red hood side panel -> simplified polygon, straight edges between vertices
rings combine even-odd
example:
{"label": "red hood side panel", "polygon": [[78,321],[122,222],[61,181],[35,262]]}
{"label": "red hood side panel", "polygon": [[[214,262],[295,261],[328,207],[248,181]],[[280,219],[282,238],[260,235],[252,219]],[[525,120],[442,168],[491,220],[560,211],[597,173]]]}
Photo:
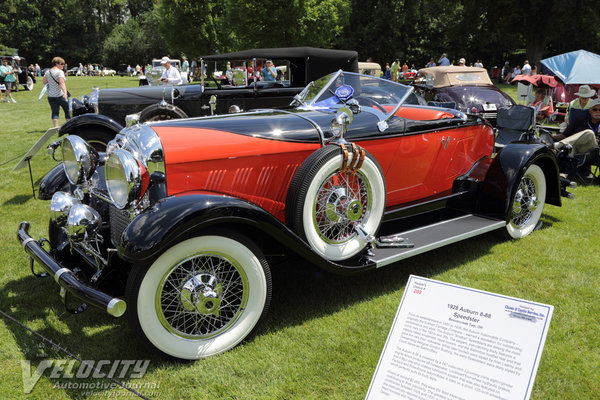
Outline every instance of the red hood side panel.
{"label": "red hood side panel", "polygon": [[265,209],[284,222],[284,214],[285,200],[290,182],[296,170],[308,155],[320,147],[318,143],[300,143],[271,140],[210,129],[162,127],[158,126],[154,128],[161,140],[165,155],[168,195],[194,190],[206,190],[226,194],[245,199]]}

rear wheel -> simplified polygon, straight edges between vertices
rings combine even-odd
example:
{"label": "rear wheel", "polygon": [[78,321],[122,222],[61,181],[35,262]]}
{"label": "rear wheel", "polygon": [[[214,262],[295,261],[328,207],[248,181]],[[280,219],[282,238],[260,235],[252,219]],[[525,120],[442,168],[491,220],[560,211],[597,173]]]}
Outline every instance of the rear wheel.
{"label": "rear wheel", "polygon": [[34,82],[32,77],[31,76],[27,76],[27,80],[25,85],[24,85],[27,90],[29,91],[33,90],[34,86]]}
{"label": "rear wheel", "polygon": [[244,236],[230,233],[219,235],[198,236],[176,244],[161,255],[150,267],[134,266],[127,285],[126,294],[130,306],[128,310],[131,323],[155,348],[172,357],[190,360],[205,358],[231,349],[251,334],[266,314],[271,299],[271,280],[269,268],[260,249]]}
{"label": "rear wheel", "polygon": [[510,238],[517,239],[526,236],[532,232],[537,226],[542,214],[546,196],[546,182],[544,172],[538,165],[532,164],[527,169],[521,178],[515,190],[511,201],[508,219],[507,221],[506,232]]}

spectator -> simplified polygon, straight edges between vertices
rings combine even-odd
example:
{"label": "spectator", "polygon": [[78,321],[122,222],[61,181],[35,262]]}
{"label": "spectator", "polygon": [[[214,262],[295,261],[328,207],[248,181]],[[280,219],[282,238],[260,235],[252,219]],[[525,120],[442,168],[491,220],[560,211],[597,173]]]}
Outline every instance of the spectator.
{"label": "spectator", "polygon": [[3,58],[2,63],[0,66],[0,79],[5,86],[5,96],[3,102],[13,101],[11,102],[16,104],[16,100],[12,97],[11,90],[13,90],[15,86],[16,81],[13,67],[8,63],[8,58]]}
{"label": "spectator", "polygon": [[568,152],[570,156],[580,153],[586,153],[598,147],[598,137],[600,130],[600,99],[594,99],[589,102],[589,112],[586,118],[579,121],[575,121],[568,124],[565,130],[562,134],[553,135],[553,138],[560,141],[554,145],[558,150],[566,144],[572,145],[572,149]]}
{"label": "spectator", "polygon": [[183,82],[187,83],[189,78],[189,74],[190,70],[189,63],[186,56],[182,56],[182,60],[183,60],[181,68],[182,69],[181,74]]}
{"label": "spectator", "polygon": [[398,73],[400,68],[399,61],[398,59],[395,59],[391,66],[390,71],[391,69],[391,80],[395,82],[398,82]]}
{"label": "spectator", "polygon": [[402,73],[408,72],[408,66],[406,61],[402,66]]}
{"label": "spectator", "polygon": [[476,67],[483,68],[483,66],[482,62],[478,59],[478,61],[477,59],[474,65]]}
{"label": "spectator", "polygon": [[532,69],[528,61],[529,60],[525,60],[523,67],[521,71],[521,74],[526,75],[531,75],[531,71]]}
{"label": "spectator", "polygon": [[63,70],[66,62],[60,57],[54,57],[52,61],[53,67],[47,71],[43,78],[43,83],[48,85],[47,97],[51,108],[51,116],[54,127],[58,127],[59,119],[59,114],[60,108],[62,108],[66,119],[70,119],[70,114],[68,104],[68,92],[66,86],[66,78]]}
{"label": "spectator", "polygon": [[390,80],[391,80],[391,72],[389,63],[386,63],[385,67],[384,78]]}
{"label": "spectator", "polygon": [[41,69],[38,63],[36,63],[35,66],[36,76],[40,77],[41,75]]}
{"label": "spectator", "polygon": [[174,67],[171,64],[169,57],[165,56],[160,61],[162,65],[164,65],[165,69],[162,74],[160,80],[162,82],[171,84],[176,85],[181,84],[182,80],[181,76],[178,70]]}
{"label": "spectator", "polygon": [[537,75],[537,64],[534,63],[534,64],[531,70],[531,75]]}
{"label": "spectator", "polygon": [[589,85],[581,85],[578,91],[574,94],[578,97],[569,103],[569,106],[564,120],[568,122],[568,118],[570,109],[589,109],[591,103],[590,99],[596,95],[595,89],[594,91]]}
{"label": "spectator", "polygon": [[506,61],[501,71],[501,79],[502,83],[508,84],[509,83],[511,79],[512,73],[509,62],[507,61]]}
{"label": "spectator", "polygon": [[263,81],[275,81],[277,76],[277,71],[271,60],[266,60],[266,65],[262,70]]}
{"label": "spectator", "polygon": [[522,73],[520,66],[521,65],[517,65],[513,70],[512,76],[513,78]]}
{"label": "spectator", "polygon": [[540,88],[535,91],[535,96],[534,100],[530,103],[528,105],[534,108],[536,112],[536,120],[541,121],[547,118],[551,113],[551,106],[544,103],[544,98],[546,94],[545,90]]}
{"label": "spectator", "polygon": [[465,58],[460,58],[459,61],[459,66],[466,66],[466,62]]}
{"label": "spectator", "polygon": [[435,63],[433,58],[431,58],[429,62],[425,65],[426,68],[435,67],[436,65],[436,63]]}
{"label": "spectator", "polygon": [[129,65],[127,65],[126,71],[128,76],[132,77],[130,76],[132,76],[132,67]]}
{"label": "spectator", "polygon": [[439,60],[438,59],[438,64],[441,66],[449,66],[450,64],[450,62],[448,58],[446,53],[443,53]]}

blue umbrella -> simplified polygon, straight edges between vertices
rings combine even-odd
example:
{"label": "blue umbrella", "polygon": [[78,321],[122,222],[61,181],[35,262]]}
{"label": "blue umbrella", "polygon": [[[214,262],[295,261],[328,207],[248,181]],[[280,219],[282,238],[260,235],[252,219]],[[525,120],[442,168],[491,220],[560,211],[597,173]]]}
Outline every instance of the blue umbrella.
{"label": "blue umbrella", "polygon": [[583,50],[577,50],[541,60],[541,63],[556,75],[565,84],[600,84],[600,55]]}

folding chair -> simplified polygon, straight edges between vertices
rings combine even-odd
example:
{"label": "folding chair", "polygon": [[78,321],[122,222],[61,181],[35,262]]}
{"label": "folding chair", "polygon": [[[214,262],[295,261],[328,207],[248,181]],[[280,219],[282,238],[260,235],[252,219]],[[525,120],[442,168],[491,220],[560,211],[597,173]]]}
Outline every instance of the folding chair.
{"label": "folding chair", "polygon": [[521,105],[513,105],[509,107],[502,107],[498,109],[496,127],[495,129],[496,133],[496,147],[503,147],[509,143],[521,140],[527,140],[531,141],[535,136],[534,125],[535,127],[535,108]]}

